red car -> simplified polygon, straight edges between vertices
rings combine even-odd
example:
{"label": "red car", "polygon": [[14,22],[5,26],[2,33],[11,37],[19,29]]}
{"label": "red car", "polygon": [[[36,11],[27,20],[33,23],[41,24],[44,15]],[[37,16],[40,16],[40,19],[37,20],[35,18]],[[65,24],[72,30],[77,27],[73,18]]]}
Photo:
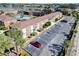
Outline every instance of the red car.
{"label": "red car", "polygon": [[30,44],[37,48],[42,48],[44,46],[42,44],[36,41],[32,42]]}

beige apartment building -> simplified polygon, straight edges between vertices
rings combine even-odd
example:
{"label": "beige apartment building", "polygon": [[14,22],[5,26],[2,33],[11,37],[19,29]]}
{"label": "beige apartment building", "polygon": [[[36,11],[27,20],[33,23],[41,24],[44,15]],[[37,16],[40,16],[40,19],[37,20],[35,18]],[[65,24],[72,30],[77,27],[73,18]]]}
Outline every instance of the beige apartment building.
{"label": "beige apartment building", "polygon": [[17,21],[16,18],[8,16],[9,15],[1,15],[0,18],[0,25],[4,25],[8,27],[9,28],[17,28],[21,30],[22,30],[23,34],[23,38],[27,38],[31,33],[37,31],[37,29],[41,28],[43,25],[44,24],[48,21],[50,20],[51,21],[55,21],[56,18],[58,18],[62,17],[62,13],[60,12],[56,12],[42,16],[34,18],[29,20],[23,21]]}
{"label": "beige apartment building", "polygon": [[27,38],[31,33],[37,31],[37,29],[41,28],[43,25],[44,24],[48,21],[51,20],[51,21],[55,21],[56,18],[58,18],[62,17],[62,13],[60,12],[55,12],[53,13],[39,17],[37,17],[33,19],[26,21],[18,21],[13,25],[10,26],[13,28],[18,28],[22,30],[23,34],[23,38]]}

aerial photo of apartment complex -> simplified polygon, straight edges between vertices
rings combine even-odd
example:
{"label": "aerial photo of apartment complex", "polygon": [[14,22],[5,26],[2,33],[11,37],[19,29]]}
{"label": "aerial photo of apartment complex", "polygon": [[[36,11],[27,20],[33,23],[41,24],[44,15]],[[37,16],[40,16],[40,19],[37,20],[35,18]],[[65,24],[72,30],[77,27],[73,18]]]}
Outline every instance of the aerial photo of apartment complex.
{"label": "aerial photo of apartment complex", "polygon": [[79,27],[79,11],[78,13],[79,8],[79,4],[12,4],[2,3],[4,4],[0,4],[0,56],[74,56],[79,55],[79,45],[77,45],[79,40],[79,29],[78,31]]}

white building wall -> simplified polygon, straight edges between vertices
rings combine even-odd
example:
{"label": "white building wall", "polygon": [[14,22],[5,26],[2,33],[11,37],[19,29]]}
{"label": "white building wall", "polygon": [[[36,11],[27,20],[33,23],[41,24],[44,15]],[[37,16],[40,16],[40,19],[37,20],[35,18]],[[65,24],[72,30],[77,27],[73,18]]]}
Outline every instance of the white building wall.
{"label": "white building wall", "polygon": [[29,26],[31,27],[31,34],[33,31],[33,25]]}
{"label": "white building wall", "polygon": [[36,24],[37,26],[36,30],[39,29],[40,26],[39,23]]}
{"label": "white building wall", "polygon": [[27,37],[26,32],[26,28],[22,29],[23,34],[23,38],[26,38]]}
{"label": "white building wall", "polygon": [[61,12],[58,16],[58,17],[62,17],[62,13]]}
{"label": "white building wall", "polygon": [[[25,38],[29,35],[26,33],[32,33],[34,28],[36,27],[36,30],[40,28],[40,26],[41,28],[43,24],[49,20],[47,18],[45,21],[41,21],[37,23],[34,25],[32,25],[28,27],[29,31],[26,31],[26,28],[22,29],[23,34],[23,38]],[[58,14],[60,15],[57,15],[50,20],[53,20],[57,18],[62,16],[62,13]]]}

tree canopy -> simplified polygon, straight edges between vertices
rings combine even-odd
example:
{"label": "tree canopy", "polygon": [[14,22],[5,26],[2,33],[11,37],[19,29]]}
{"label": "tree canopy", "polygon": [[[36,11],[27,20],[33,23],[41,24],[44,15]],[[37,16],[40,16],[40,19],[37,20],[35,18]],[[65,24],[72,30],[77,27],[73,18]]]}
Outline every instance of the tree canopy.
{"label": "tree canopy", "polygon": [[18,46],[22,47],[22,46],[25,41],[23,38],[23,34],[22,31],[16,28],[14,29],[9,30],[6,34],[10,37],[14,39],[14,41],[16,41]]}
{"label": "tree canopy", "polygon": [[46,8],[45,6],[43,10],[42,10],[44,14],[48,14],[52,12],[49,4],[48,6],[47,4]]}
{"label": "tree canopy", "polygon": [[61,4],[60,7],[63,8],[69,8],[74,9],[78,6],[75,4]]}
{"label": "tree canopy", "polygon": [[13,47],[12,41],[10,37],[3,35],[5,34],[0,34],[0,55],[4,55],[4,53],[5,49]]}

